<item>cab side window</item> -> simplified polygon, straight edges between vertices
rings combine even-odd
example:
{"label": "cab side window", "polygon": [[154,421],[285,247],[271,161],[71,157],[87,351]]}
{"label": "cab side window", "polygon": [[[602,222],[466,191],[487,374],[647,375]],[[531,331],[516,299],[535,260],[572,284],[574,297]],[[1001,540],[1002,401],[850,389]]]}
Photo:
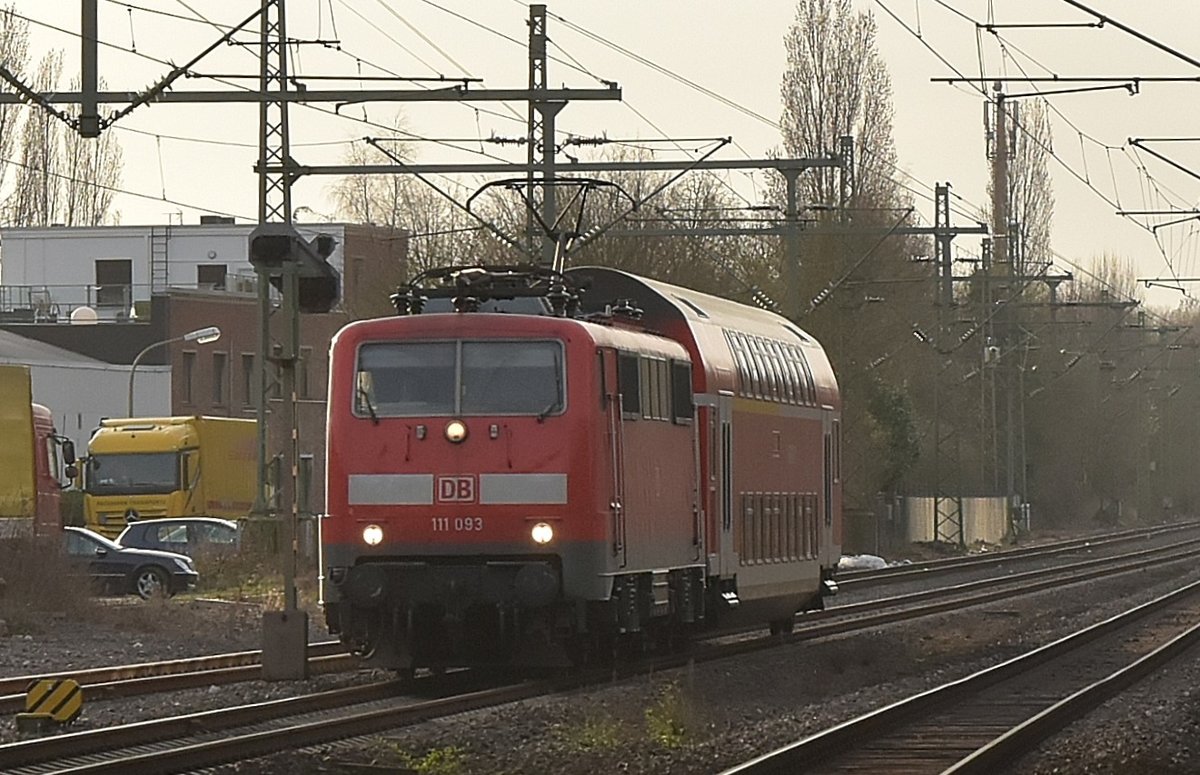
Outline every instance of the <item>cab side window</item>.
{"label": "cab side window", "polygon": [[642,409],[639,364],[639,358],[635,353],[618,353],[618,383],[620,388],[622,413],[628,417],[640,417]]}

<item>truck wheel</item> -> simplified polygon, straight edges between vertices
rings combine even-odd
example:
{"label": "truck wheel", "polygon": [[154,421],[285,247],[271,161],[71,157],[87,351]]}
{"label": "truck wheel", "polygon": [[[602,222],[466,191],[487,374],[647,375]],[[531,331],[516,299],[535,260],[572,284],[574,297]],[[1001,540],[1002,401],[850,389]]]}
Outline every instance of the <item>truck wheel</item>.
{"label": "truck wheel", "polygon": [[154,598],[164,598],[170,596],[167,574],[160,568],[153,566],[144,566],[137,571],[134,578],[136,594],[145,601]]}

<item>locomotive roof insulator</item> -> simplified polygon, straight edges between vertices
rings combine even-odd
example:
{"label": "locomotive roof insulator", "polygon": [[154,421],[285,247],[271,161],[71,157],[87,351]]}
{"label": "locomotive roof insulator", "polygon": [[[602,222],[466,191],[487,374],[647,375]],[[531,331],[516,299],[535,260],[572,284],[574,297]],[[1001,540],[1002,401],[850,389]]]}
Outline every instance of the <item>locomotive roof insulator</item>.
{"label": "locomotive roof insulator", "polygon": [[456,312],[463,313],[478,312],[481,301],[477,296],[464,295],[453,297],[452,302]]}
{"label": "locomotive roof insulator", "polygon": [[608,307],[609,314],[615,317],[624,317],[633,320],[640,320],[644,314],[642,309],[631,299],[615,299]]}
{"label": "locomotive roof insulator", "polygon": [[403,286],[388,297],[396,310],[397,315],[404,316],[420,314],[424,308],[425,298],[414,293],[414,289],[410,286]]}
{"label": "locomotive roof insulator", "polygon": [[399,288],[390,298],[399,315],[419,314],[424,311],[427,301],[434,299],[448,299],[456,312],[478,312],[483,304],[493,301],[505,301],[520,298],[542,298],[554,316],[577,317],[583,289],[567,279],[562,272],[535,264],[511,265],[448,266],[426,270]]}

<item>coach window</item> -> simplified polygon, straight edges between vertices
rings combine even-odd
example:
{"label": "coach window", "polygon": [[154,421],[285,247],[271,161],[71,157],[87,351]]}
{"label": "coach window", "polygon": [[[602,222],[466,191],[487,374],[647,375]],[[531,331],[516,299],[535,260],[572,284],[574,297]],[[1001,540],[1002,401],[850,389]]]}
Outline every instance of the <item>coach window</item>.
{"label": "coach window", "polygon": [[795,365],[800,379],[800,385],[804,403],[808,404],[813,403],[814,397],[811,383],[802,349],[798,346],[792,345],[791,347],[795,361]]}
{"label": "coach window", "polygon": [[772,399],[780,403],[786,401],[786,391],[783,367],[773,346],[773,341],[769,339],[762,339],[762,346],[764,357],[768,363],[773,385]]}
{"label": "coach window", "polygon": [[628,353],[618,353],[618,379],[622,403],[622,411],[625,416],[637,418],[641,413],[641,399],[640,386],[639,359],[636,354]]}
{"label": "coach window", "polygon": [[650,363],[644,358],[639,358],[638,363],[639,385],[639,404],[641,408],[640,414],[643,419],[650,419],[653,415],[653,394],[652,379]]}
{"label": "coach window", "polygon": [[796,386],[791,365],[783,350],[783,345],[779,342],[772,340],[770,344],[774,356],[779,367],[783,383],[782,400],[788,403],[795,403],[795,390]]}
{"label": "coach window", "polygon": [[730,332],[726,331],[726,337],[732,351],[736,365],[737,377],[737,390],[740,395],[749,395],[749,370],[745,354],[738,341]]}
{"label": "coach window", "polygon": [[767,400],[775,400],[775,395],[777,387],[772,366],[765,348],[765,341],[758,337],[754,337],[753,342],[754,352],[758,359],[762,373],[762,388],[763,398]]}
{"label": "coach window", "polygon": [[816,404],[818,400],[815,382],[811,368],[804,354],[803,350],[798,348],[800,356],[800,363],[803,371],[808,392],[810,399],[810,403]]}
{"label": "coach window", "polygon": [[796,360],[795,350],[794,346],[789,343],[783,342],[780,345],[785,366],[792,389],[795,403],[805,403],[805,399],[803,389],[803,382],[799,365]]}
{"label": "coach window", "polygon": [[784,366],[784,362],[779,353],[779,343],[772,340],[766,340],[767,356],[770,360],[770,367],[775,374],[775,401],[788,401],[787,378],[787,371]]}
{"label": "coach window", "polygon": [[748,339],[748,357],[751,368],[751,379],[753,394],[755,398],[766,398],[766,378],[764,365],[754,340]]}

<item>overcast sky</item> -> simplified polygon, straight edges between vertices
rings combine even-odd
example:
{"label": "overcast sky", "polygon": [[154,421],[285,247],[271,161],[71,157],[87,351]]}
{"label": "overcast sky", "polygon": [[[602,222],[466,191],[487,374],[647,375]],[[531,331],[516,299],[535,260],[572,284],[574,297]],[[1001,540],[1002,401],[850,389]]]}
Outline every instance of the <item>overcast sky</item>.
{"label": "overcast sky", "polygon": [[[617,138],[734,138],[722,158],[760,157],[778,145],[779,85],[785,61],[782,39],[795,14],[792,0],[604,0],[550,0],[551,22],[551,84],[593,89],[599,78],[621,83],[624,103],[570,103],[560,116],[560,128],[581,135]],[[893,79],[898,178],[916,190],[923,222],[932,222],[931,189],[940,180],[953,184],[957,223],[967,223],[986,197],[988,168],[983,133],[984,100],[972,86],[932,83],[931,78],[1015,75],[1200,77],[1200,68],[1115,28],[1010,26],[990,32],[976,25],[1084,24],[1095,18],[1061,0],[854,0],[855,7],[876,15],[880,47]],[[1194,222],[1149,231],[1114,210],[1194,209],[1200,192],[1198,180],[1127,144],[1128,138],[1194,137],[1200,114],[1194,107],[1200,83],[1143,83],[1137,96],[1112,90],[1053,96],[1055,161],[1051,162],[1056,199],[1053,244],[1063,269],[1077,272],[1105,251],[1132,259],[1139,277],[1198,276]],[[303,75],[471,75],[490,88],[523,88],[527,81],[527,5],[510,0],[289,0],[290,37],[340,41],[340,48],[302,45],[293,66]],[[196,222],[202,212],[221,212],[252,221],[256,212],[257,113],[251,106],[155,106],[138,109],[116,126],[125,154],[124,188],[142,196],[122,195],[116,201],[124,223]],[[251,0],[100,0],[101,41],[101,73],[112,90],[139,90],[165,73],[165,67],[146,58],[186,62],[218,36],[214,26],[239,22],[255,9]],[[382,105],[342,107],[340,118],[299,106],[291,110],[293,156],[303,164],[338,163],[352,140],[381,132],[362,119],[386,124],[401,110],[407,130],[430,139],[521,135],[525,105]],[[1200,5],[1193,0],[1156,0],[1152,3],[1086,0],[1082,3],[1187,56],[1200,60],[1194,34],[1200,26]],[[78,71],[77,1],[14,0],[19,13],[67,32],[34,25],[34,53],[63,47],[69,73]],[[194,68],[206,74],[256,74],[255,48],[223,47]],[[474,153],[423,142],[416,147],[420,160],[430,162],[480,161],[479,149],[520,161],[524,151],[474,144]],[[331,213],[326,180],[303,179],[293,191],[303,221]],[[1193,169],[1200,169],[1200,145],[1163,142],[1150,147]],[[1007,91],[1022,93],[1077,85],[1012,83]],[[1147,295],[1158,306],[1174,306],[1182,294],[1159,290]],[[761,181],[737,173],[729,179],[750,197]],[[958,253],[978,254],[978,238],[959,238]],[[719,100],[656,69],[668,71],[726,99]],[[224,88],[210,81],[188,81],[179,88]],[[333,84],[310,80],[313,89]]]}

